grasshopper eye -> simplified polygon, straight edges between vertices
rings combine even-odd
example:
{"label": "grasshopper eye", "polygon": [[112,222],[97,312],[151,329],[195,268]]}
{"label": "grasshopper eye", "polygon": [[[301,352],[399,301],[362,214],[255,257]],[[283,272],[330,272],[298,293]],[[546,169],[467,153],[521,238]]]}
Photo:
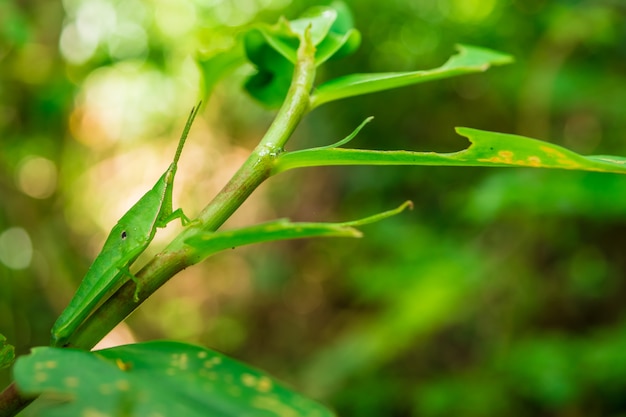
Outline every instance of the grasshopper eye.
{"label": "grasshopper eye", "polygon": [[125,240],[127,236],[127,232],[126,231],[122,231],[121,235],[121,239],[124,240]]}

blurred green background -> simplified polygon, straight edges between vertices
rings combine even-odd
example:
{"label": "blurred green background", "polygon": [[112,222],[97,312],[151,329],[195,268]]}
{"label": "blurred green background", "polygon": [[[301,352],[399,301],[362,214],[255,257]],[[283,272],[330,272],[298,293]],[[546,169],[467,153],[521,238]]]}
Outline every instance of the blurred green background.
{"label": "blurred green background", "polygon": [[[336,221],[362,217],[412,198],[416,210],[364,228],[365,239],[296,241],[262,245],[229,252],[182,272],[109,336],[107,345],[165,337],[205,345],[264,369],[348,416],[626,416],[626,179],[617,175],[520,169],[335,167],[294,171],[274,178],[258,190],[226,226],[234,227],[282,216],[297,220]],[[22,355],[32,346],[48,344],[49,328],[66,303],[114,223],[168,166],[187,114],[205,87],[198,62],[231,45],[236,31],[253,20],[274,22],[280,14],[295,17],[314,2],[279,0],[0,0],[0,330]],[[621,0],[365,0],[349,3],[364,40],[357,54],[322,67],[319,80],[354,72],[426,69],[443,64],[458,42],[479,45],[515,55],[516,64],[473,75],[331,103],[308,115],[289,145],[290,149],[328,144],[345,136],[368,115],[376,116],[352,144],[362,148],[455,151],[467,146],[452,128],[462,126],[527,135],[556,143],[581,153],[626,155],[626,3]],[[175,204],[194,216],[224,184],[263,133],[273,116],[240,91],[249,67],[236,72],[216,87],[183,152],[175,187]],[[159,233],[154,245],[158,250],[179,227],[172,225]],[[0,388],[10,382],[9,370],[0,371]]]}

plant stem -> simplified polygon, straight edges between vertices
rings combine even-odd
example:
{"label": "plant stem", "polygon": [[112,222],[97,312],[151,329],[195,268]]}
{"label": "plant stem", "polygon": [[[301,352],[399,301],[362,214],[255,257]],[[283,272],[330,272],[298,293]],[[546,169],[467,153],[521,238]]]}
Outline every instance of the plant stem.
{"label": "plant stem", "polygon": [[159,254],[143,267],[136,276],[140,290],[138,304],[132,301],[136,286],[134,282],[129,281],[91,316],[70,340],[70,346],[89,350],[116,325],[123,320],[154,292],[178,272],[202,260],[193,248],[185,244],[186,239],[196,234],[216,231],[240,206],[261,183],[270,177],[274,160],[282,151],[283,147],[309,108],[309,100],[315,76],[314,48],[309,37],[305,36],[298,50],[298,60],[295,66],[291,85],[285,100],[276,117],[259,144],[232,178],[199,215],[194,223],[185,229]]}
{"label": "plant stem", "polygon": [[18,391],[15,383],[12,383],[0,393],[0,417],[11,417],[15,415],[34,400],[31,398],[26,398],[21,396]]}
{"label": "plant stem", "polygon": [[315,48],[312,43],[308,29],[298,49],[298,59],[295,67],[291,85],[285,100],[276,117],[258,146],[265,147],[268,152],[282,152],[285,144],[299,123],[303,115],[310,109],[310,96],[313,86],[315,75]]}
{"label": "plant stem", "polygon": [[[310,96],[315,76],[314,47],[307,32],[298,49],[298,60],[295,66],[291,85],[284,102],[277,115],[259,144],[232,178],[199,215],[195,222],[180,233],[166,248],[143,267],[136,276],[137,284],[131,280],[125,284],[89,317],[70,339],[68,346],[83,349],[90,349],[153,293],[178,272],[202,260],[193,249],[185,244],[185,240],[197,233],[204,233],[217,230],[240,206],[261,183],[270,177],[274,159],[281,153],[285,144],[309,108]],[[29,404],[33,399],[21,397],[13,382],[0,395],[0,417],[12,417]],[[138,303],[133,301],[136,285],[140,286]]]}

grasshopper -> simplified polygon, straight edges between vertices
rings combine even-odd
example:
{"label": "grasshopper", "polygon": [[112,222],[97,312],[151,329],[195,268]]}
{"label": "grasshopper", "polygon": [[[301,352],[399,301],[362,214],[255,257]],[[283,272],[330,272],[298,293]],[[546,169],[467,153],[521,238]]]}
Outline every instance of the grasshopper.
{"label": "grasshopper", "polygon": [[[65,346],[69,338],[102,301],[107,299],[129,279],[136,280],[129,268],[148,246],[155,236],[157,228],[162,228],[175,219],[179,218],[184,227],[189,221],[180,208],[173,211],[172,199],[173,183],[180,155],[193,121],[200,107],[200,102],[191,112],[181,136],[173,162],[153,187],[144,195],[123,215],[112,229],[101,251],[88,270],[73,298],[57,320],[51,330],[51,346]],[[136,301],[139,288],[134,292]]]}

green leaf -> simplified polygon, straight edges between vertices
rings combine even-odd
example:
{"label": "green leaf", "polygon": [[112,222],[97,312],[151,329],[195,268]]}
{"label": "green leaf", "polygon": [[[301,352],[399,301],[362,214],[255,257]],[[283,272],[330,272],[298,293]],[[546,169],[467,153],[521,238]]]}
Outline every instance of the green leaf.
{"label": "green leaf", "polygon": [[293,64],[297,61],[297,50],[299,45],[300,39],[291,29],[289,21],[281,17],[277,23],[273,25],[265,24],[257,24],[244,35],[246,52],[252,61],[261,65],[269,61],[268,57],[264,56],[270,49],[283,57]]}
{"label": "green leaf", "polygon": [[317,48],[315,55],[316,66],[319,66],[330,58],[339,58],[351,53],[357,49],[360,44],[361,39],[360,34],[357,30],[353,29],[344,34],[330,33]]}
{"label": "green leaf", "polygon": [[255,30],[251,30],[244,36],[244,43],[247,56],[257,69],[257,73],[251,76],[245,83],[245,87],[250,95],[264,105],[270,108],[276,108],[280,106],[287,94],[291,81],[294,68],[293,64],[269,44],[261,31]]}
{"label": "green leaf", "polygon": [[0,334],[0,369],[8,367],[13,363],[15,356],[14,347],[6,342],[7,339],[4,335]]}
{"label": "green leaf", "polygon": [[[484,131],[467,128],[456,128],[459,134],[468,138],[472,144],[466,149],[458,152],[448,153],[397,151],[382,151],[323,147],[286,153],[278,157],[272,170],[273,174],[296,168],[335,165],[417,165],[462,166],[515,167],[549,168],[588,171],[607,172],[626,174],[626,158],[617,156],[583,156],[559,146],[538,140],[516,135]],[[346,143],[345,139],[339,143]]]}
{"label": "green leaf", "polygon": [[257,416],[261,417],[284,416],[326,417],[334,415],[327,408],[295,392],[261,371],[205,348],[171,341],[158,341],[117,347],[95,352],[43,347],[35,348],[30,355],[19,358],[15,366],[15,380],[21,394],[42,396],[33,406],[39,407],[37,415],[45,417],[68,416],[203,416]]}
{"label": "green leaf", "polygon": [[330,7],[315,7],[310,9],[305,15],[311,17],[307,19],[302,19],[292,22],[292,27],[299,27],[295,30],[299,35],[301,39],[304,35],[304,31],[309,24],[311,28],[312,43],[316,47],[315,58],[316,66],[319,66],[331,58],[339,58],[354,52],[360,44],[360,34],[357,30],[353,28],[353,21],[351,13],[348,7],[342,2],[334,2]]}
{"label": "green leaf", "polygon": [[243,65],[247,62],[241,41],[231,49],[218,52],[208,57],[197,58],[203,76],[204,88],[204,101],[206,104],[208,98],[211,94],[216,84],[224,77]]}
{"label": "green leaf", "polygon": [[298,48],[305,36],[309,36],[312,44],[316,47],[315,60],[317,67],[332,57],[343,56],[356,50],[360,43],[360,33],[352,28],[352,19],[349,9],[342,3],[335,3],[331,6],[315,7],[305,12],[301,18],[289,21],[282,17],[275,25],[258,24],[244,34],[245,53],[256,68],[258,72],[249,79],[245,86],[249,93],[256,99],[270,108],[279,107],[286,96],[297,60]]}
{"label": "green leaf", "polygon": [[330,7],[317,6],[309,9],[304,13],[300,19],[293,20],[288,23],[293,33],[297,34],[298,38],[302,40],[306,36],[306,32],[309,31],[311,37],[311,41],[314,46],[319,45],[327,36],[334,22],[337,18],[337,10]]}
{"label": "green leaf", "polygon": [[[293,64],[297,62],[297,52],[299,44],[304,40],[305,36],[310,36],[311,44],[316,47],[316,61],[319,65],[335,53],[341,51],[342,55],[354,51],[358,46],[360,39],[358,32],[353,27],[353,20],[349,9],[344,3],[336,2],[329,6],[319,6],[308,9],[299,19],[289,21],[282,17],[275,25],[261,24],[256,25],[245,36],[257,37],[261,35],[265,43]],[[247,50],[250,55],[258,57],[260,45],[258,41],[247,46]]]}
{"label": "green leaf", "polygon": [[184,242],[196,250],[194,255],[198,261],[223,250],[240,246],[258,243],[282,240],[318,237],[361,237],[363,233],[353,228],[381,220],[400,213],[408,207],[412,207],[412,202],[406,202],[397,208],[354,221],[338,223],[291,222],[286,219],[282,219],[248,227],[230,231],[203,233],[189,238]]}
{"label": "green leaf", "polygon": [[251,96],[267,107],[276,108],[282,104],[290,85],[294,69],[299,41],[297,37],[290,29],[289,22],[282,17],[276,25],[259,24],[245,33],[243,37],[245,52],[249,60],[257,68],[257,73],[251,76],[245,84],[245,88]]}
{"label": "green leaf", "polygon": [[375,73],[369,74],[353,74],[337,78],[321,84],[315,91],[311,99],[311,109],[322,104],[349,97],[377,92],[460,75],[484,71],[493,65],[502,65],[512,62],[511,56],[487,49],[465,45],[457,45],[459,53],[453,56],[444,64],[438,68],[430,70],[407,72]]}
{"label": "green leaf", "polygon": [[332,26],[328,37],[317,47],[316,58],[316,62],[318,66],[327,59],[337,59],[346,56],[355,52],[360,45],[361,39],[360,32],[354,28],[354,22],[352,14],[349,8],[344,2],[336,1],[331,4],[331,7],[337,11],[337,17]]}

